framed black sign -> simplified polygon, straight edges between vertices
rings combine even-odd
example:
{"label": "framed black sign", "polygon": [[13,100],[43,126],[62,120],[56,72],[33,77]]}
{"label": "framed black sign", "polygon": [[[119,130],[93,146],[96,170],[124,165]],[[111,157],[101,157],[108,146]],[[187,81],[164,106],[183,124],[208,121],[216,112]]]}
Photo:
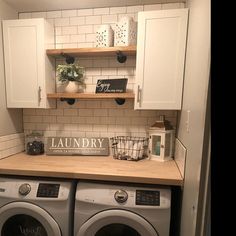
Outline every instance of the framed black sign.
{"label": "framed black sign", "polygon": [[126,92],[126,88],[128,79],[126,78],[122,78],[120,79],[110,79],[98,80],[97,82],[96,89],[96,93],[122,93]]}

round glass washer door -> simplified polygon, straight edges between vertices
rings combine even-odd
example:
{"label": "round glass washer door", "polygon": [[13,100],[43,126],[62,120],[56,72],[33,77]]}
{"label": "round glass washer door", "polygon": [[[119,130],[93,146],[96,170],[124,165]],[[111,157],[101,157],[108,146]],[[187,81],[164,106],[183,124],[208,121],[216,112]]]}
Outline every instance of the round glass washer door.
{"label": "round glass washer door", "polygon": [[134,213],[127,211],[123,210],[119,210],[113,209],[115,210],[108,210],[98,213],[86,221],[79,230],[76,236],[92,236],[90,235],[99,236],[155,236],[159,235],[150,223],[140,216]]}
{"label": "round glass washer door", "polygon": [[0,236],[11,236],[15,235],[24,236],[61,236],[61,232],[59,227],[57,223],[46,211],[39,207],[33,204],[24,202],[14,202],[6,205],[0,208]]}

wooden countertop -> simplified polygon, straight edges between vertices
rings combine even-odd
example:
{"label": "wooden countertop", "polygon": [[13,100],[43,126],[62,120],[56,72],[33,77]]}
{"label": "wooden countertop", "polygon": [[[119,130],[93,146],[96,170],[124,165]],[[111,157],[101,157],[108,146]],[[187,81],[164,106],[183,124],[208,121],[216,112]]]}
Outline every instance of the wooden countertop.
{"label": "wooden countertop", "polygon": [[82,179],[102,180],[109,181],[129,182],[138,183],[170,185],[183,186],[183,179],[175,162],[176,161],[160,162],[144,159],[136,162],[130,161],[113,159],[112,157],[96,156],[49,156],[45,155],[35,156],[31,156],[24,153],[20,153],[0,160],[0,174],[2,174],[32,176],[55,177],[65,178]]}

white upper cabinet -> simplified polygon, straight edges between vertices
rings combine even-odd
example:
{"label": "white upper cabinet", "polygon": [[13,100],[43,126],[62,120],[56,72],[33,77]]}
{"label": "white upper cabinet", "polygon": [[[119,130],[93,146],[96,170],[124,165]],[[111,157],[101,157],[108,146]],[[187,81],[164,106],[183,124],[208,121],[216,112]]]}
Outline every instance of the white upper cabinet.
{"label": "white upper cabinet", "polygon": [[135,109],[166,109],[177,110],[181,109],[183,84],[187,31],[188,13],[188,9],[175,9],[173,10],[166,10],[143,12],[138,12],[138,29],[137,48],[135,98]]}
{"label": "white upper cabinet", "polygon": [[51,101],[47,99],[47,93],[51,93],[55,92],[55,69],[54,71],[55,60],[46,56],[46,49],[50,49],[54,48],[54,28],[46,20],[42,18],[37,19],[4,20],[3,24],[4,53],[5,61],[6,90],[7,96],[7,107],[12,108],[44,108],[55,107],[55,101]]}

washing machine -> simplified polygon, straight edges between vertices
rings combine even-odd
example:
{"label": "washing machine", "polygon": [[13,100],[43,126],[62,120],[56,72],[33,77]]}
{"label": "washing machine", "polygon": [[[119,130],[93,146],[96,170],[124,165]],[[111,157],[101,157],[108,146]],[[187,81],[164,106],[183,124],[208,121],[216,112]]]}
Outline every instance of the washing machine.
{"label": "washing machine", "polygon": [[110,183],[104,183],[85,181],[79,181],[76,190],[75,208],[74,235],[77,236],[169,236],[171,209],[171,189],[167,187],[155,187],[143,185],[137,185]]}
{"label": "washing machine", "polygon": [[75,187],[76,187],[75,183],[71,181],[36,179],[32,180],[27,178],[23,179],[13,178],[4,178],[0,177],[0,235],[3,236],[68,236],[73,234],[73,214]]}

